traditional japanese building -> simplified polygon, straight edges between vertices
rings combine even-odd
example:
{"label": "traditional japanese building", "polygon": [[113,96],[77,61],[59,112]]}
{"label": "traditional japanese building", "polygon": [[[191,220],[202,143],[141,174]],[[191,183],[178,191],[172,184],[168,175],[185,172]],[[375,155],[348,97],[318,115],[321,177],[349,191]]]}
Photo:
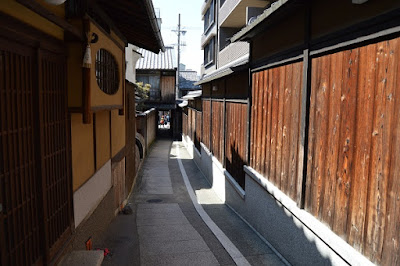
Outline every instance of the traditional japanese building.
{"label": "traditional japanese building", "polygon": [[124,203],[133,183],[132,178],[127,181],[125,170],[129,165],[135,163],[126,131],[135,123],[134,99],[132,104],[126,104],[129,100],[125,80],[125,48],[129,43],[157,52],[164,49],[163,43],[151,1],[101,1],[4,0],[0,2],[0,155],[0,265],[43,265],[54,264],[70,249],[85,249],[85,243],[91,236],[95,244],[97,234],[107,225]]}

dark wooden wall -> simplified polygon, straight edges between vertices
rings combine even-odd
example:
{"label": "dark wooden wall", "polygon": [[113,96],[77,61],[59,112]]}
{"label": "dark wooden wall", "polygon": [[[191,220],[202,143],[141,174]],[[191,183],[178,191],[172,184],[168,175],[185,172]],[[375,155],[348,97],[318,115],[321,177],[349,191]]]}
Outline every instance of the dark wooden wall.
{"label": "dark wooden wall", "polygon": [[161,86],[160,84],[161,90],[161,100],[165,102],[173,102],[175,99],[175,77],[173,76],[161,76]]}
{"label": "dark wooden wall", "polygon": [[202,140],[201,138],[202,134],[202,112],[196,110],[195,113],[195,129],[194,140],[195,146],[199,152],[200,150],[201,152],[201,148],[200,144]]}
{"label": "dark wooden wall", "polygon": [[212,101],[212,130],[211,151],[214,155],[219,161],[219,162],[223,162],[224,150],[224,134],[223,136],[224,130],[224,102],[220,101]]}
{"label": "dark wooden wall", "polygon": [[125,94],[126,104],[126,110],[127,110],[125,118],[126,128],[126,146],[125,150],[126,160],[125,183],[125,195],[129,195],[136,176],[136,160],[140,161],[140,157],[136,159],[136,125],[135,94],[135,88],[132,83],[126,81],[125,89],[126,88]]}
{"label": "dark wooden wall", "polygon": [[188,136],[188,115],[186,113],[182,112],[182,118],[183,116],[182,123],[182,131],[184,135]]}
{"label": "dark wooden wall", "polygon": [[385,265],[398,265],[400,261],[399,245],[400,237],[400,205],[399,201],[400,185],[400,160],[398,156],[400,149],[400,40],[398,38],[315,58],[312,62],[312,84],[306,201],[306,209],[327,224],[337,233],[372,260]]}
{"label": "dark wooden wall", "polygon": [[[397,156],[400,150],[400,38],[399,37],[311,58],[310,93],[306,98],[302,96],[303,86],[303,62],[292,63],[258,72],[253,74],[251,125],[250,166],[263,175],[281,190],[299,204],[304,200],[304,208],[327,225],[336,233],[375,263],[386,265],[398,265],[400,261],[400,206],[399,202],[400,184],[400,160]],[[305,129],[307,155],[303,161],[300,147],[301,123],[302,110],[308,114],[309,125]],[[309,113],[302,106],[302,99],[310,99]],[[302,168],[306,167],[307,171],[303,173]]]}
{"label": "dark wooden wall", "polygon": [[[62,48],[57,45],[55,52],[39,48],[35,48],[7,39],[1,35],[7,35],[2,28],[0,36],[0,201],[1,205],[0,226],[0,265],[27,265],[49,263],[72,234],[73,224],[72,188],[71,167],[70,124],[67,108],[67,72],[66,58]],[[19,39],[22,43],[25,37],[20,35]],[[20,29],[18,34],[25,31]]]}
{"label": "dark wooden wall", "polygon": [[278,67],[255,73],[253,76],[251,130],[250,166],[265,176],[280,189],[296,201],[301,195],[301,191],[298,187],[299,180],[298,171],[299,159],[298,155],[300,123],[303,62]]}
{"label": "dark wooden wall", "polygon": [[210,149],[211,143],[210,135],[211,127],[211,101],[209,100],[203,100],[203,105],[202,109],[203,111],[202,115],[203,115],[202,123],[203,121],[202,137],[202,141],[208,149]]}
{"label": "dark wooden wall", "polygon": [[248,107],[247,103],[226,102],[226,127],[225,160],[225,166],[227,170],[242,188],[244,188],[245,182],[245,174],[243,168],[247,161],[246,154],[247,147],[246,143],[247,133],[247,111]]}

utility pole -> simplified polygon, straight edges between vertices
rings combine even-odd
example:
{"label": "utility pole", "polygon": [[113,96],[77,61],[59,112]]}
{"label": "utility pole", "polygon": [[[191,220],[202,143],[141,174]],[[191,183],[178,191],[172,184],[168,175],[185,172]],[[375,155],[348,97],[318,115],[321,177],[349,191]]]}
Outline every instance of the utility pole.
{"label": "utility pole", "polygon": [[176,85],[176,96],[178,99],[179,93],[179,85],[180,67],[180,58],[181,40],[181,34],[184,35],[185,35],[186,31],[181,29],[181,14],[179,14],[178,19],[178,26],[177,30],[171,30],[173,31],[177,34],[178,38],[177,59],[177,65],[178,63],[177,70],[177,80]]}
{"label": "utility pole", "polygon": [[177,62],[178,66],[177,73],[178,76],[177,81],[177,90],[176,94],[178,98],[179,96],[179,85],[180,69],[180,41],[181,29],[180,18],[181,20],[181,15],[179,12],[178,21],[178,56],[177,54],[178,58]]}

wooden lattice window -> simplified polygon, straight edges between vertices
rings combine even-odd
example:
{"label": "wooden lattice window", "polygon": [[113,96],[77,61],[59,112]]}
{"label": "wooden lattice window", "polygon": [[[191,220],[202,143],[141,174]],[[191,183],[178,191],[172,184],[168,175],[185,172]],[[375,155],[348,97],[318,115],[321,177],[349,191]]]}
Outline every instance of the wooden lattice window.
{"label": "wooden lattice window", "polygon": [[96,74],[96,78],[98,85],[101,90],[107,94],[112,95],[118,91],[120,78],[119,77],[118,65],[114,57],[111,53],[104,49],[100,49],[96,54],[96,64],[95,68]]}

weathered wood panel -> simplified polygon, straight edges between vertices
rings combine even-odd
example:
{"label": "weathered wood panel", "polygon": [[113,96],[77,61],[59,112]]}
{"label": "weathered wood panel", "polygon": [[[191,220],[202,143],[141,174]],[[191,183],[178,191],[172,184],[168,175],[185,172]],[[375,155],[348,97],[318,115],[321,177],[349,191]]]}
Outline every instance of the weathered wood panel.
{"label": "weathered wood panel", "polygon": [[245,175],[243,167],[246,163],[246,148],[247,126],[247,104],[243,103],[226,102],[226,133],[225,156],[225,164],[227,170],[243,189],[244,188],[245,182]]}
{"label": "weathered wood panel", "polygon": [[193,137],[192,131],[193,133],[192,124],[192,109],[190,108],[188,108],[188,129],[187,127],[188,132],[187,132],[190,139],[193,141],[192,135]]}
{"label": "weathered wood panel", "polygon": [[330,226],[332,230],[373,261],[385,265],[396,265],[400,263],[399,230],[400,226],[399,211],[399,169],[400,159],[396,156],[400,140],[399,122],[400,102],[400,58],[399,39],[393,39],[316,58],[312,62],[312,84],[309,137],[306,196],[306,209]]}
{"label": "weathered wood panel", "polygon": [[253,74],[252,103],[250,166],[262,174],[293,199],[296,200],[296,196],[302,191],[297,191],[297,183],[299,176],[297,175],[298,157],[298,143],[300,126],[301,92],[303,63],[299,62],[267,70]]}
{"label": "weathered wood panel", "polygon": [[211,150],[211,141],[210,136],[211,126],[210,121],[211,123],[211,104],[210,100],[203,100],[203,105],[202,110],[203,108],[202,116],[203,114],[202,122],[203,120],[202,137],[202,141],[205,146],[210,150]]}
{"label": "weathered wood panel", "polygon": [[195,129],[194,140],[195,146],[199,152],[201,149],[200,144],[202,140],[201,141],[202,131],[202,112],[200,111],[195,111]]}
{"label": "weathered wood panel", "polygon": [[224,127],[224,103],[220,101],[213,101],[212,104],[212,139],[211,143],[212,147],[212,152],[215,157],[219,160],[219,162],[223,163],[224,135],[224,131],[223,133]]}
{"label": "weathered wood panel", "polygon": [[175,100],[175,77],[173,76],[162,76],[161,79],[161,100],[163,101],[170,102]]}
{"label": "weathered wood panel", "polygon": [[190,127],[191,131],[190,133],[190,137],[194,143],[195,139],[196,123],[196,111],[193,109],[189,109],[190,114],[191,112]]}
{"label": "weathered wood panel", "polygon": [[135,104],[135,88],[132,83],[126,81],[126,89],[125,93],[126,105],[126,110],[127,110],[125,118],[126,128],[126,160],[125,183],[125,195],[129,195],[135,180],[136,174],[136,166],[140,161],[140,157],[136,157],[136,120],[135,113],[136,115]]}
{"label": "weathered wood panel", "polygon": [[183,118],[182,123],[182,130],[184,135],[188,136],[188,115],[183,112],[182,115]]}

